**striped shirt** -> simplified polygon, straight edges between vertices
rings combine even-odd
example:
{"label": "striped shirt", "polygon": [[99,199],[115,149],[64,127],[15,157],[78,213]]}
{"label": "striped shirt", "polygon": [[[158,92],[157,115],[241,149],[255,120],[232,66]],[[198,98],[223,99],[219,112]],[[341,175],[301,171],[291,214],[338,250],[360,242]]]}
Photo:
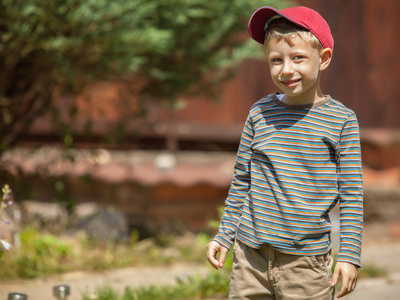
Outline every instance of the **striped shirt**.
{"label": "striped shirt", "polygon": [[251,109],[244,127],[235,164],[234,176],[225,205],[219,231],[214,240],[227,248],[231,247],[235,238],[252,248],[259,248],[267,244],[284,253],[309,256],[327,253],[332,247],[330,235],[332,228],[328,213],[339,203],[340,211],[340,242],[338,261],[348,262],[360,267],[363,209],[361,159],[358,124],[355,113],[336,100],[328,96],[323,101],[313,105],[301,106],[287,105],[278,100],[277,94],[272,94],[256,102]]}

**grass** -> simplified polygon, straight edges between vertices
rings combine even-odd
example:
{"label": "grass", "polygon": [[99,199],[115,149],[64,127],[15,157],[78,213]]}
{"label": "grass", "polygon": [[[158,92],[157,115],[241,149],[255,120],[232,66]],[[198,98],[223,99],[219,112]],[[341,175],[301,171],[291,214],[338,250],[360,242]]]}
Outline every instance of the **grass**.
{"label": "grass", "polygon": [[151,286],[134,289],[126,287],[123,293],[120,294],[109,286],[104,286],[99,288],[96,295],[87,294],[83,295],[83,300],[91,300],[95,299],[100,300],[166,300],[193,299],[205,299],[211,297],[227,297],[229,290],[229,281],[230,279],[229,272],[212,272],[209,276],[205,277],[195,276],[190,277],[186,280],[182,281],[178,281],[176,285],[170,286]]}
{"label": "grass", "polygon": [[[20,232],[21,240],[21,247],[6,253],[0,258],[0,282],[16,279],[28,279],[44,277],[54,274],[78,270],[95,271],[129,266],[146,265],[167,265],[177,260],[191,262],[205,262],[206,245],[211,237],[205,233],[195,236],[184,237],[164,236],[153,239],[149,239],[139,242],[136,235],[132,236],[131,241],[124,243],[112,243],[102,244],[82,236],[74,239],[66,238],[61,238],[51,234],[43,234],[31,227],[27,227]],[[157,286],[153,285],[134,289],[128,287],[120,294],[110,286],[104,286],[99,288],[96,295],[86,294],[82,296],[82,300],[132,300],[137,299],[144,300],[203,299],[211,297],[226,297],[229,288],[230,270],[233,259],[232,251],[225,262],[225,268],[217,272],[212,272],[204,278],[199,275],[192,276],[184,280],[178,280],[175,285],[167,286]]]}
{"label": "grass", "polygon": [[[119,293],[110,286],[105,286],[101,287],[97,290],[97,294],[93,295],[87,294],[83,296],[83,300],[167,300],[184,300],[195,299],[220,298],[227,299],[229,291],[229,286],[230,278],[229,269],[227,269],[222,272],[211,272],[208,277],[193,276],[184,281],[178,281],[175,286],[151,286],[134,289],[126,287],[123,293]],[[359,277],[361,278],[383,276],[386,274],[383,270],[380,270],[373,267],[366,267],[362,272],[360,268]]]}
{"label": "grass", "polygon": [[[206,250],[206,245],[210,239],[209,234],[201,234],[184,238],[175,236],[163,236],[138,242],[137,234],[133,234],[130,240],[124,243],[100,243],[88,238],[84,235],[73,238],[62,238],[55,235],[41,233],[31,227],[27,227],[20,232],[21,240],[21,249],[14,249],[0,257],[0,282],[16,279],[26,279],[43,277],[53,274],[74,271],[97,271],[122,267],[144,265],[148,266],[155,265],[168,265],[177,260],[191,262],[204,262]],[[217,272],[210,272],[209,276],[203,277],[196,275],[184,280],[179,280],[175,285],[167,286],[150,286],[133,289],[127,286],[123,292],[119,293],[110,286],[103,286],[98,289],[96,295],[83,294],[83,300],[146,300],[203,299],[221,297],[226,298],[228,293],[230,277],[230,271],[233,259],[232,251],[230,251],[225,264],[225,268]],[[359,278],[381,277],[386,275],[385,271],[372,266],[367,266],[359,269]]]}
{"label": "grass", "polygon": [[50,234],[43,234],[31,227],[27,227],[20,232],[21,245],[19,249],[13,248],[0,257],[0,281],[19,279],[30,279],[44,277],[54,274],[75,271],[97,271],[131,266],[148,265],[169,265],[178,258],[182,261],[195,262],[204,262],[205,249],[204,238],[190,237],[189,241],[183,243],[181,237],[163,237],[144,240],[139,242],[136,234],[132,235],[131,240],[123,243],[102,243],[89,239],[84,235],[74,238],[60,237]]}
{"label": "grass", "polygon": [[[193,276],[184,281],[178,281],[176,285],[172,286],[151,286],[134,289],[126,287],[123,293],[119,293],[110,286],[105,286],[101,287],[97,290],[97,294],[93,295],[87,294],[83,296],[83,300],[161,300],[206,299],[211,297],[227,299],[229,291],[230,273],[228,268],[224,270],[216,272],[211,272],[208,277]],[[363,269],[360,269],[359,276],[361,278],[383,276],[386,274],[384,271],[373,267],[367,267]]]}

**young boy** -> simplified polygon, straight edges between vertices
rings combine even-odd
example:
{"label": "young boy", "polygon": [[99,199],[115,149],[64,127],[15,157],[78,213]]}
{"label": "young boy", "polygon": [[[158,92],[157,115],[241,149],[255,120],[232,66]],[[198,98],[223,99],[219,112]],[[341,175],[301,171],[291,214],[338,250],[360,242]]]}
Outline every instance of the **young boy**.
{"label": "young boy", "polygon": [[[358,123],[354,112],[329,96],[322,93],[320,87],[320,75],[331,63],[334,42],[328,24],[317,12],[305,7],[293,7],[279,11],[270,7],[262,7],[253,14],[249,23],[249,35],[259,43],[264,44],[273,82],[283,92],[269,95],[255,103],[251,109],[244,128],[235,164],[234,177],[227,199],[218,234],[207,246],[207,257],[212,266],[217,270],[223,266],[227,253],[235,241],[229,299],[246,299],[321,300],[334,298],[334,288],[340,276],[343,282],[337,297],[343,297],[355,289],[360,263],[362,224],[362,179]],[[331,272],[332,261],[329,213],[338,202],[340,207],[340,247],[334,273]]]}

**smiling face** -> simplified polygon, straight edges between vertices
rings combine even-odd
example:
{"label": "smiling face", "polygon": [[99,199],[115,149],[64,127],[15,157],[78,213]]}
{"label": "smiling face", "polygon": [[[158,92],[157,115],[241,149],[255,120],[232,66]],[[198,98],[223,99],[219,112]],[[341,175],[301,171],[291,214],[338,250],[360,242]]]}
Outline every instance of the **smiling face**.
{"label": "smiling face", "polygon": [[319,50],[313,47],[310,43],[305,41],[298,36],[294,36],[290,42],[276,38],[272,38],[267,41],[266,48],[267,59],[269,63],[271,76],[274,83],[281,91],[287,95],[285,101],[289,104],[301,105],[316,102],[324,97],[319,87],[320,75],[320,71],[324,70],[327,66],[325,67],[327,51],[330,52],[328,64],[332,53],[330,49]]}

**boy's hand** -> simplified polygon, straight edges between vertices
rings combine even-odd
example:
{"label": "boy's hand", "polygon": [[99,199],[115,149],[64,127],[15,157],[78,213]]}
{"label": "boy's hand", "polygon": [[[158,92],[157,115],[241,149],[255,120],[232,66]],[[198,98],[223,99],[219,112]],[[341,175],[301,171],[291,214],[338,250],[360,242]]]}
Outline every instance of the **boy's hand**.
{"label": "boy's hand", "polygon": [[[217,270],[223,267],[227,254],[229,250],[218,243],[214,241],[211,241],[207,246],[207,258],[210,264]],[[218,252],[219,254],[220,252],[219,260],[217,257]]]}
{"label": "boy's hand", "polygon": [[352,292],[355,288],[357,284],[358,273],[358,269],[352,264],[344,262],[337,262],[334,271],[332,279],[332,286],[336,285],[340,275],[342,278],[342,286],[337,296],[339,298],[340,298],[347,295]]}

